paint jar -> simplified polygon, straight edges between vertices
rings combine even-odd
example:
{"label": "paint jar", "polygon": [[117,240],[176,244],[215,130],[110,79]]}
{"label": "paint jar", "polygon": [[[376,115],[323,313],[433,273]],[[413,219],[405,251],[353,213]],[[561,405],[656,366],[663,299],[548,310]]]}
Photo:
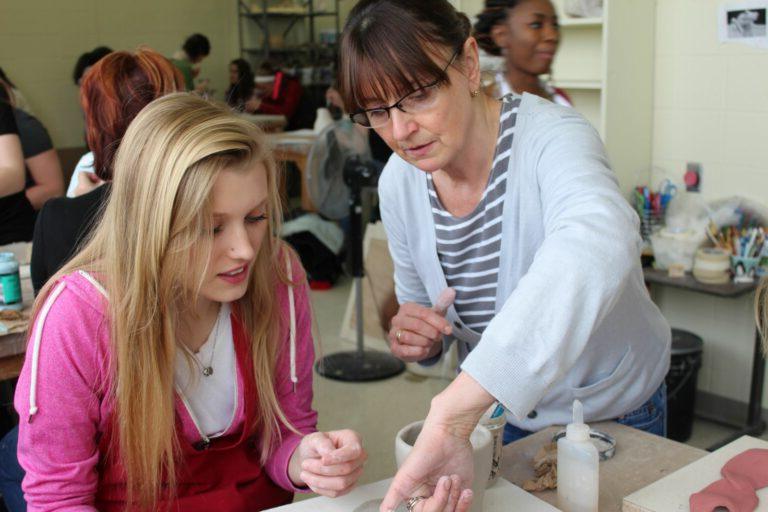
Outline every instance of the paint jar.
{"label": "paint jar", "polygon": [[19,269],[19,263],[14,254],[10,252],[2,252],[0,255],[0,310],[7,309],[22,310],[22,302],[21,283]]}
{"label": "paint jar", "polygon": [[733,283],[753,283],[755,279],[756,270],[760,263],[761,257],[753,257],[735,256],[731,255],[731,264],[733,275]]}
{"label": "paint jar", "polygon": [[697,251],[694,261],[692,273],[695,279],[701,283],[710,284],[724,284],[729,282],[731,265],[728,251],[720,248],[702,248]]}

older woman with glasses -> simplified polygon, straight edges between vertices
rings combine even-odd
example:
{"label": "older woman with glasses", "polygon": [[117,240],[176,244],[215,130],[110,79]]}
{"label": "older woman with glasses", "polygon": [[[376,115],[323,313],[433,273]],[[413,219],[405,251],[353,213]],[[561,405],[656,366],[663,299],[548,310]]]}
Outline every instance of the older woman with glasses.
{"label": "older woman with glasses", "polygon": [[435,397],[415,448],[396,476],[381,510],[393,509],[406,499],[416,497],[415,512],[446,509],[429,497],[440,477],[457,474],[465,484],[471,480],[469,435],[484,412],[497,401],[508,411],[505,435],[507,442],[554,424],[568,423],[574,398],[582,401],[587,422],[613,419],[663,436],[666,405],[664,379],[669,363],[670,329],[644,287],[639,255],[638,219],[619,191],[598,134],[577,112],[530,94],[506,96],[500,101],[481,94],[478,49],[467,18],[444,0],[361,0],[351,12],[342,37],[340,77],[346,108],[354,122],[376,130],[394,152],[379,181],[381,211],[394,264],[399,311],[392,319],[389,337],[392,352],[403,360],[432,364],[456,343],[462,370],[445,391]]}

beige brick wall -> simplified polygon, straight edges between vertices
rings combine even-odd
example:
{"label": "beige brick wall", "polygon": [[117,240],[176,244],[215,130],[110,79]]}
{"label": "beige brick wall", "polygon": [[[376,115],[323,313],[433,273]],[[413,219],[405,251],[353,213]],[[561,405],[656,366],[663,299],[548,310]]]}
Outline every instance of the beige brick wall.
{"label": "beige brick wall", "polygon": [[659,0],[657,10],[656,60],[655,73],[655,111],[653,157],[655,164],[678,179],[684,171],[686,161],[697,161],[703,165],[702,194],[709,199],[738,194],[765,202],[768,185],[768,143],[768,50],[751,48],[741,45],[719,43],[716,18],[719,0]]}
{"label": "beige brick wall", "polygon": [[238,56],[236,4],[234,0],[47,0],[43,1],[3,0],[0,6],[0,64],[26,96],[34,111],[48,129],[57,147],[83,146],[83,125],[77,90],[71,78],[74,65],[80,54],[102,44],[117,49],[133,49],[145,43],[168,57],[178,49],[187,35],[200,31],[211,39],[212,53],[202,64],[201,77],[209,77],[220,99],[227,87],[228,61]]}
{"label": "beige brick wall", "polygon": [[[702,195],[707,199],[740,195],[765,203],[768,199],[768,65],[768,50],[760,50],[736,44],[720,44],[717,32],[717,9],[722,2],[718,0],[657,0],[653,162],[658,169],[656,177],[666,174],[680,182],[686,161],[696,161],[703,165]],[[674,326],[686,328],[703,336],[705,341],[704,365],[700,374],[699,388],[729,398],[744,401],[748,398],[753,343],[752,296],[739,299],[717,299],[677,290],[659,290],[656,298],[663,312]],[[768,408],[768,384],[762,405]]]}

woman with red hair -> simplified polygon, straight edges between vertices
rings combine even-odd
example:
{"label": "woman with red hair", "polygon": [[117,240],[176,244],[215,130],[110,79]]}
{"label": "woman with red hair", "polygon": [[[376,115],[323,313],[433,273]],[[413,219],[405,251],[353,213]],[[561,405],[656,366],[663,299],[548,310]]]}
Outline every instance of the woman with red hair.
{"label": "woman with red hair", "polygon": [[169,60],[155,51],[145,48],[134,52],[120,51],[109,54],[92,67],[85,75],[81,86],[80,97],[85,117],[87,143],[91,150],[92,172],[80,172],[80,187],[92,190],[73,198],[60,198],[48,202],[39,214],[34,234],[31,273],[34,288],[36,293],[45,283],[75,252],[76,248],[92,227],[94,219],[109,191],[109,186],[98,186],[111,180],[114,158],[127,127],[139,112],[152,100],[170,93],[184,90],[183,76]]}

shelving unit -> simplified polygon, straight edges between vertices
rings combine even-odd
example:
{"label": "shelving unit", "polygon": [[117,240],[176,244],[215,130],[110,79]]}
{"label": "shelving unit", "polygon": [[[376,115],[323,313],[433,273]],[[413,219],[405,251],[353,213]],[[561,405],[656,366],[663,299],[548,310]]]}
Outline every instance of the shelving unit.
{"label": "shelving unit", "polygon": [[[340,31],[339,8],[339,0],[302,0],[305,6],[277,3],[273,0],[236,0],[239,20],[239,37],[241,57],[249,61],[255,68],[259,63],[277,57],[287,64],[305,66],[314,66],[326,61],[332,64],[336,54],[338,37]],[[333,25],[333,41],[318,41],[316,22],[319,18],[331,18]],[[317,4],[332,7],[332,11],[326,8],[315,10]]]}
{"label": "shelving unit", "polygon": [[599,91],[602,90],[603,86],[602,82],[597,80],[556,80],[552,83],[556,86],[563,89],[578,90],[595,90]]}
{"label": "shelving unit", "polygon": [[574,103],[574,107],[589,119],[602,136],[610,159],[623,191],[627,193],[635,186],[639,173],[646,173],[651,167],[652,147],[654,52],[654,30],[656,11],[656,0],[603,0],[603,16],[599,18],[571,18],[564,13],[563,0],[553,0],[560,15],[561,43],[553,70],[553,83],[567,91]]}
{"label": "shelving unit", "polygon": [[589,18],[571,18],[565,17],[560,20],[560,26],[579,27],[592,27],[601,26],[603,22],[603,17]]}

